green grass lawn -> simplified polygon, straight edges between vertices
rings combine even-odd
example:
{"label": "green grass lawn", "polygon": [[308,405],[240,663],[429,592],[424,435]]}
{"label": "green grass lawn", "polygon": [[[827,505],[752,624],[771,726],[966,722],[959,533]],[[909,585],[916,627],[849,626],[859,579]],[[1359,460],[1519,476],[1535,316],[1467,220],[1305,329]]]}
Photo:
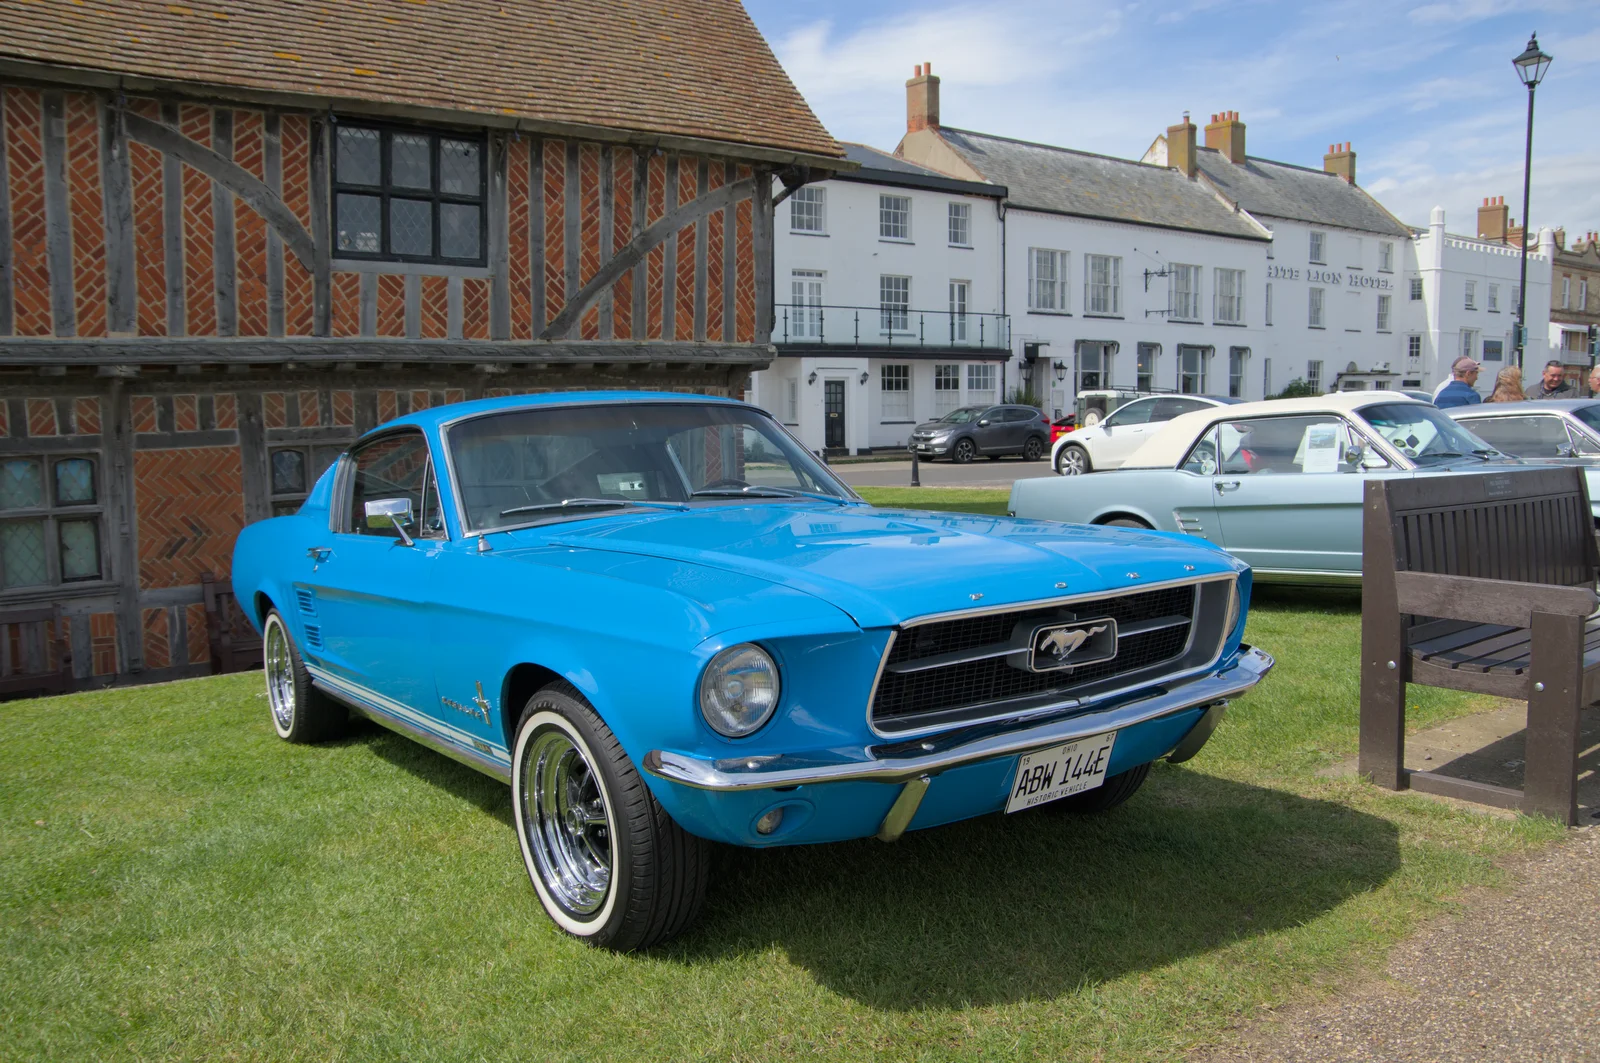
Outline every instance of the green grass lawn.
{"label": "green grass lawn", "polygon": [[[1251,615],[1249,638],[1279,656],[1278,671],[1232,709],[1210,745],[1186,766],[1160,765],[1130,804],[1099,818],[1073,819],[1047,808],[911,834],[893,847],[873,842],[761,852],[721,850],[704,919],[678,942],[642,957],[599,953],[562,936],[544,917],[521,868],[505,787],[385,731],[363,726],[336,744],[294,748],[275,738],[255,674],[0,705],[0,1060],[707,1060],[1174,1059],[1272,1004],[1346,983],[1464,886],[1499,882],[1494,858],[1562,835],[1553,822],[1497,818],[1315,774],[1356,746],[1358,611],[1349,596],[1264,595]],[[1473,707],[1464,696],[1418,690],[1412,719],[1422,726]]]}
{"label": "green grass lawn", "polygon": [[989,488],[897,487],[860,487],[855,489],[862,498],[874,505],[888,507],[965,512],[1004,516],[1007,512],[1009,490]]}

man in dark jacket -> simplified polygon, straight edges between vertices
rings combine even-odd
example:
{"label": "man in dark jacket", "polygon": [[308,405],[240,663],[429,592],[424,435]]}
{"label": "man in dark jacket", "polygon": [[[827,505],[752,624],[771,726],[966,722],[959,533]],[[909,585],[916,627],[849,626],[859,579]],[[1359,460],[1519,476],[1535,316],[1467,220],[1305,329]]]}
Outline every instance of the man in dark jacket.
{"label": "man in dark jacket", "polygon": [[1558,360],[1550,360],[1545,364],[1540,385],[1527,397],[1532,400],[1576,399],[1580,397],[1576,388],[1565,380],[1563,364]]}
{"label": "man in dark jacket", "polygon": [[1473,386],[1478,376],[1480,369],[1479,363],[1470,357],[1462,356],[1452,364],[1452,379],[1439,393],[1435,399],[1435,405],[1441,409],[1481,403],[1482,398]]}

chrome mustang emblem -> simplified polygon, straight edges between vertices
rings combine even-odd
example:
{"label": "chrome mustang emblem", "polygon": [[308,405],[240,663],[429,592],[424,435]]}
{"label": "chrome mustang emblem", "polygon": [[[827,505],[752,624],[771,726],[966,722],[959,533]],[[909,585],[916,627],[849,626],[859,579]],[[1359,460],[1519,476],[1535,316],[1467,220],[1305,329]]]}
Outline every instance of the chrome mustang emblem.
{"label": "chrome mustang emblem", "polygon": [[1038,648],[1042,651],[1050,652],[1059,661],[1063,662],[1092,637],[1107,630],[1107,625],[1102,624],[1091,628],[1057,629],[1045,638]]}

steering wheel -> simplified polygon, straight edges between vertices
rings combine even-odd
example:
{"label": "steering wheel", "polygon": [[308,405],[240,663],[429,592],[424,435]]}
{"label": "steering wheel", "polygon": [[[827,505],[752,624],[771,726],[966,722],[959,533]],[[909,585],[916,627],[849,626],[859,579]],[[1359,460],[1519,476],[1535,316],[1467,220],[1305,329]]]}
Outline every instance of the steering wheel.
{"label": "steering wheel", "polygon": [[722,487],[737,487],[741,488],[751,486],[747,481],[735,478],[722,478],[702,485],[700,490]]}

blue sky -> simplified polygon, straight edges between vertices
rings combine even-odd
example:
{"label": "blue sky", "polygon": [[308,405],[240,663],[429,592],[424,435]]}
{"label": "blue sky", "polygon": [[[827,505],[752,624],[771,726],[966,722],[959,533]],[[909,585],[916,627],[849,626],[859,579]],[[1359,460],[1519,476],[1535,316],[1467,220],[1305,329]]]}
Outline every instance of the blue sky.
{"label": "blue sky", "polygon": [[746,8],[822,121],[836,137],[892,149],[904,131],[904,82],[917,62],[930,61],[942,81],[942,120],[949,125],[1136,159],[1187,108],[1201,131],[1211,113],[1235,109],[1247,126],[1249,154],[1320,168],[1329,143],[1350,140],[1358,158],[1358,181],[1404,221],[1425,226],[1431,206],[1445,206],[1450,231],[1471,233],[1482,197],[1502,194],[1520,219],[1526,95],[1510,63],[1533,30],[1554,61],[1537,94],[1531,215],[1535,226],[1565,226],[1570,239],[1600,227],[1600,3],[1595,0],[1333,0],[1309,4],[1255,0],[981,0],[746,0]]}

